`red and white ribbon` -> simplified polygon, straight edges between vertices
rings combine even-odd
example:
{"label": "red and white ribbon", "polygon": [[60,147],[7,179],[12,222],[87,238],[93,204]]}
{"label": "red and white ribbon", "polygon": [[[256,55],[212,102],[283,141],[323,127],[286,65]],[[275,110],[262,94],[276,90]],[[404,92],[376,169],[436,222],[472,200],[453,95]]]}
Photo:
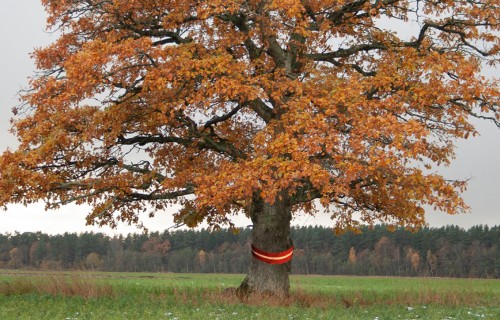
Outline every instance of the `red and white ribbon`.
{"label": "red and white ribbon", "polygon": [[276,253],[269,253],[261,250],[252,245],[251,247],[252,251],[252,254],[256,259],[265,263],[272,264],[283,264],[290,261],[292,258],[294,248],[293,246],[290,248],[284,251]]}

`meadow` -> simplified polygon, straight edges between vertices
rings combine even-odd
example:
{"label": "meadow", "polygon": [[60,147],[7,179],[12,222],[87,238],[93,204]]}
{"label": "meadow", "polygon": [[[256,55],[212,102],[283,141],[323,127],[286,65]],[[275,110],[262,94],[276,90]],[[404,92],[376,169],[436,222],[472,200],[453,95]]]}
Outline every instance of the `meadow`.
{"label": "meadow", "polygon": [[258,319],[370,319],[374,320],[391,319],[500,319],[500,280],[433,278],[352,277],[334,276],[291,276],[292,292],[288,299],[250,297],[243,302],[228,292],[227,288],[236,287],[244,275],[210,274],[109,273],[101,272],[47,272],[0,270],[0,319],[60,319],[64,320],[89,319]]}

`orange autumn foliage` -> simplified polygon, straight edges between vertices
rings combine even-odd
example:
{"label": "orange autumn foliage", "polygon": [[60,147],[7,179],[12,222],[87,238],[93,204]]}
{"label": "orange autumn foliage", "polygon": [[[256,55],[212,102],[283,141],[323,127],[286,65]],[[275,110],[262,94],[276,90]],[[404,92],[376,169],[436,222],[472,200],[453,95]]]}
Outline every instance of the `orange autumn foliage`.
{"label": "orange autumn foliage", "polygon": [[44,202],[51,208],[70,203],[87,204],[93,208],[87,223],[115,226],[118,221],[138,223],[141,211],[153,214],[172,205],[181,205],[175,220],[193,227],[204,220],[213,226],[230,223],[232,215],[244,213],[256,195],[271,203],[283,192],[288,192],[295,209],[314,214],[319,206],[330,214],[339,230],[382,221],[396,225],[419,226],[425,223],[424,206],[430,206],[453,215],[468,209],[459,195],[465,189],[465,181],[450,181],[433,171],[436,165],[446,165],[452,160],[455,140],[477,134],[470,118],[486,118],[500,125],[499,88],[497,80],[481,76],[484,65],[499,66],[500,1],[322,0],[217,0],[206,1],[178,0],[41,0],[49,15],[48,26],[60,35],[55,42],[32,53],[39,71],[31,80],[29,89],[22,94],[22,105],[14,110],[13,130],[19,139],[18,149],[5,151],[0,158],[0,204]]}

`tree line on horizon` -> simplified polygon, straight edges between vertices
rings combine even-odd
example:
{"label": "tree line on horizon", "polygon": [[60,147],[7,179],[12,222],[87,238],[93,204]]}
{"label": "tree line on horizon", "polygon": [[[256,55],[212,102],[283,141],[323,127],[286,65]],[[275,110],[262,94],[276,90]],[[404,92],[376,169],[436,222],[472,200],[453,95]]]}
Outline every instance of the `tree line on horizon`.
{"label": "tree line on horizon", "polygon": [[[480,225],[465,229],[455,226],[437,228],[423,228],[414,234],[402,228],[389,232],[385,226],[376,226],[372,229],[364,228],[360,234],[349,232],[337,236],[328,228],[316,226],[294,227],[291,232],[295,247],[291,273],[301,274],[350,275],[459,277],[500,278],[500,226],[491,227]],[[246,273],[251,256],[249,248],[251,229],[245,228],[236,233],[226,229],[213,232],[206,230],[182,230],[113,236],[91,232],[50,235],[39,232],[12,233],[0,234],[0,268],[7,269],[62,270],[88,270],[132,272]]]}

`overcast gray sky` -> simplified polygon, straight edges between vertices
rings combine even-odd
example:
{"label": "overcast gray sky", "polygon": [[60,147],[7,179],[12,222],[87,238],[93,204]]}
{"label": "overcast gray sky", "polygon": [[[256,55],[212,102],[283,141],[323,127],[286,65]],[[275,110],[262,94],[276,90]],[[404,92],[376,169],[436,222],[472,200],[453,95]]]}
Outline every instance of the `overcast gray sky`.
{"label": "overcast gray sky", "polygon": [[[33,48],[45,45],[55,40],[55,36],[45,32],[45,14],[39,0],[2,0],[0,15],[0,45],[0,151],[15,146],[15,138],[8,132],[12,106],[18,105],[17,94],[20,89],[27,86],[27,77],[33,74],[34,67],[29,55]],[[468,190],[463,196],[472,209],[470,214],[451,216],[442,213],[429,211],[426,216],[430,226],[438,227],[449,224],[455,224],[465,228],[479,224],[500,225],[500,130],[491,123],[475,121],[482,136],[459,142],[457,146],[457,157],[450,167],[444,168],[441,172],[449,178],[472,178]],[[137,228],[123,226],[116,230],[85,227],[85,216],[89,208],[69,206],[56,211],[45,212],[43,203],[26,207],[15,205],[9,206],[7,212],[0,211],[0,232],[29,231],[41,231],[54,234],[55,233],[89,231],[118,232],[124,233],[137,231]],[[171,215],[167,212],[157,214],[156,219],[145,219],[145,225],[151,230],[163,230],[173,224]],[[298,225],[311,224],[320,224],[327,225],[329,221],[328,217],[320,215],[316,217],[298,216],[294,223]],[[248,221],[242,219],[236,225],[243,226],[247,225]]]}

